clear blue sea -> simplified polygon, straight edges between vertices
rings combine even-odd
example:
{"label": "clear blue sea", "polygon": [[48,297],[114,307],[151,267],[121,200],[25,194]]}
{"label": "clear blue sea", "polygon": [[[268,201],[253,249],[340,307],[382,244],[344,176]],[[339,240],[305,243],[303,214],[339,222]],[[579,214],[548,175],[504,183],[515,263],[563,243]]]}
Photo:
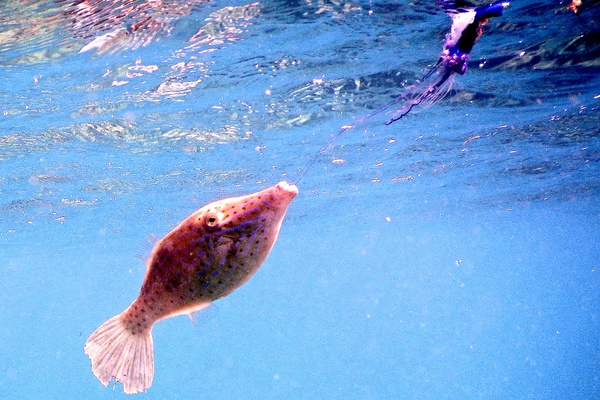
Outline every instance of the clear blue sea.
{"label": "clear blue sea", "polygon": [[[473,50],[467,74],[458,77],[448,97],[387,127],[388,111],[372,117],[326,145],[346,125],[393,100],[437,62],[451,19],[431,1],[231,1],[5,0],[0,3],[0,387],[1,399],[127,399],[120,384],[103,387],[93,374],[83,348],[86,338],[106,319],[124,310],[138,294],[152,235],[163,236],[196,209],[216,199],[254,192],[283,180],[292,181],[325,145],[324,151],[297,184],[301,192],[292,203],[270,256],[250,281],[197,317],[195,325],[184,315],[154,325],[155,375],[150,391],[135,397],[153,399],[599,399],[600,391],[600,3],[586,0],[574,12],[567,1],[514,1],[501,17],[491,19]],[[106,34],[115,37],[88,51],[79,50]]]}

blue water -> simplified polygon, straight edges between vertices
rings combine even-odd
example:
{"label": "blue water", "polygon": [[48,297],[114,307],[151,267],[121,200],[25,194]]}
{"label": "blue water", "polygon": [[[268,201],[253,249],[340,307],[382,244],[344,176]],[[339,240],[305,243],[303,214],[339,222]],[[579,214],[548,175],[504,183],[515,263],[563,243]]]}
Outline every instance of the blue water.
{"label": "blue water", "polygon": [[[568,2],[515,1],[502,17],[489,21],[473,51],[470,66],[446,99],[386,127],[387,114],[378,115],[350,130],[329,145],[298,183],[300,192],[291,205],[274,249],[257,274],[246,284],[199,317],[194,327],[186,316],[160,321],[153,329],[156,373],[151,389],[138,397],[164,399],[593,399],[600,397],[600,60],[599,3],[584,0],[577,13],[567,9]],[[292,180],[340,128],[390,101],[435,63],[451,20],[432,2],[232,2],[168,1],[159,10],[143,2],[105,2],[105,10],[93,10],[96,2],[6,1],[0,7],[0,398],[81,399],[125,398],[120,385],[104,388],[94,376],[82,347],[90,333],[108,318],[122,311],[139,294],[150,235],[162,236],[194,210],[215,199],[253,192],[282,180]],[[101,49],[78,53],[96,37],[125,28],[131,33]]]}

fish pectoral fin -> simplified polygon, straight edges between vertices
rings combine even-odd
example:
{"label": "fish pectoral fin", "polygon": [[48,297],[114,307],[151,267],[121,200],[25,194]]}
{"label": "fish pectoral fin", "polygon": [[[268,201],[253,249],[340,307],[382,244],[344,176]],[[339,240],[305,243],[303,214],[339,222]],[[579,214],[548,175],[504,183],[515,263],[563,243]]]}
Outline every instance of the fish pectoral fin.
{"label": "fish pectoral fin", "polygon": [[240,240],[242,236],[243,236],[241,232],[231,231],[232,232],[227,232],[222,235],[222,238],[227,239],[232,242]]}
{"label": "fish pectoral fin", "polygon": [[214,252],[214,258],[219,259],[223,257],[227,254],[234,248],[237,241],[234,237],[226,236],[221,236],[218,241],[214,242],[214,246],[212,249]]}

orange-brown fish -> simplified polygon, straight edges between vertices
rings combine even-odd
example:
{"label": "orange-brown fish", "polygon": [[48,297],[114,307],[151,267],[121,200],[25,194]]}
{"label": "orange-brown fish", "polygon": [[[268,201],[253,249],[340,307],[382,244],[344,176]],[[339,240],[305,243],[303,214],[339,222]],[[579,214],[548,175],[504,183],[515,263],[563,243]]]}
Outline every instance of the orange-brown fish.
{"label": "orange-brown fish", "polygon": [[124,312],[109,319],[90,335],[83,350],[91,359],[93,372],[105,387],[113,379],[123,384],[125,393],[134,393],[145,391],[151,386],[154,373],[153,343],[151,333],[153,323],[172,316],[192,313],[206,307],[212,302],[229,294],[248,280],[258,269],[269,253],[277,238],[282,221],[289,205],[298,192],[297,186],[282,182],[250,195],[224,199],[208,204],[192,214],[156,244],[152,251],[139,296]]}

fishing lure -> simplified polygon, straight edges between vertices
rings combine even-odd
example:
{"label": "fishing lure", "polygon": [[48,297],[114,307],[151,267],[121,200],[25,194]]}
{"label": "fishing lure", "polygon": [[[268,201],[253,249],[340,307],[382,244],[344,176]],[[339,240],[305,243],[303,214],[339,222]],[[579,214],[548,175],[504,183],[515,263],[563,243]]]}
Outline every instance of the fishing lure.
{"label": "fishing lure", "polygon": [[394,101],[389,106],[407,98],[405,104],[385,123],[388,125],[402,118],[418,105],[428,106],[443,98],[449,92],[456,74],[462,75],[466,72],[469,56],[476,41],[482,33],[482,27],[490,18],[502,15],[504,8],[509,7],[509,2],[500,0],[489,5],[476,7],[462,7],[459,0],[438,0],[438,4],[452,19],[451,29],[447,36],[442,52],[436,64],[405,93]]}
{"label": "fishing lure", "polygon": [[293,182],[298,183],[318,158],[330,145],[346,131],[392,107],[396,104],[405,101],[402,107],[394,112],[393,116],[385,123],[388,125],[403,118],[415,107],[420,105],[424,107],[429,106],[441,99],[449,92],[456,74],[462,75],[466,72],[469,56],[477,39],[482,33],[482,28],[489,18],[501,16],[504,9],[511,4],[507,1],[500,0],[485,6],[474,7],[462,0],[437,0],[437,4],[453,19],[450,31],[447,35],[443,50],[436,64],[419,80],[404,93],[385,105],[373,111],[367,115],[341,127],[339,131],[328,140],[308,163],[305,168],[300,170]]}

